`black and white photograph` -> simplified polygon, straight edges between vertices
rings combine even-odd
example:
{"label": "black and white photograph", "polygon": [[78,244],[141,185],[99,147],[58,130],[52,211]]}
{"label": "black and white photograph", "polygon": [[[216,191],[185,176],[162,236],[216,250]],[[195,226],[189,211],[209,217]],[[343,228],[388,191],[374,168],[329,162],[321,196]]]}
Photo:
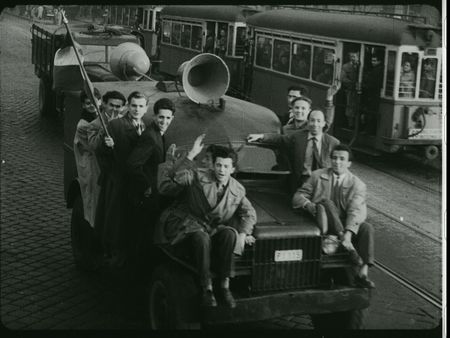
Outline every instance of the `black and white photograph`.
{"label": "black and white photograph", "polygon": [[205,4],[10,5],[0,12],[0,311],[2,331],[15,336],[23,332],[56,334],[66,329],[76,333],[113,330],[119,335],[135,332],[158,336],[153,330],[192,330],[202,335],[260,331],[322,337],[373,335],[385,338],[402,334],[408,337],[443,337],[447,336],[446,301],[446,3],[412,4],[300,4]]}

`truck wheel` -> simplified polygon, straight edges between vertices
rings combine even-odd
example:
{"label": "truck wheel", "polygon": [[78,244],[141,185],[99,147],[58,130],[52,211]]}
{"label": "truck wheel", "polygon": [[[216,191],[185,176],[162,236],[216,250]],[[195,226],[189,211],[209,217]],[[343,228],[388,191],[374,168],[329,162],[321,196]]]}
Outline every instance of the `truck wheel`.
{"label": "truck wheel", "polygon": [[101,265],[101,255],[99,245],[96,240],[94,234],[94,230],[84,218],[83,203],[79,193],[74,202],[71,219],[71,244],[74,260],[77,267],[83,270],[92,271],[97,270]]}
{"label": "truck wheel", "polygon": [[190,287],[186,287],[183,280],[185,276],[180,276],[180,273],[176,273],[174,267],[160,265],[153,271],[149,289],[149,316],[151,329],[196,329],[200,328],[199,321],[187,321],[183,314],[186,309],[190,310],[190,316],[198,303],[198,297],[189,297],[190,291]]}
{"label": "truck wheel", "polygon": [[311,315],[312,322],[315,329],[321,332],[324,332],[336,329],[364,329],[365,325],[365,319],[366,309],[357,309],[353,310],[344,312],[339,312],[327,314],[321,314]]}
{"label": "truck wheel", "polygon": [[43,116],[52,116],[56,115],[55,98],[54,92],[51,87],[50,81],[43,77],[39,81],[39,113]]}

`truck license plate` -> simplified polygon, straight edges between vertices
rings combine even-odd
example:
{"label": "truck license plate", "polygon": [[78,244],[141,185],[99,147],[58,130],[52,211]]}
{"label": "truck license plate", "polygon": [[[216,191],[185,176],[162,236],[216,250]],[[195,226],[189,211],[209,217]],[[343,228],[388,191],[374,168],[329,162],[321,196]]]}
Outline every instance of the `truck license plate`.
{"label": "truck license plate", "polygon": [[276,250],[274,256],[275,263],[276,262],[297,261],[302,261],[303,252],[300,248],[299,250]]}

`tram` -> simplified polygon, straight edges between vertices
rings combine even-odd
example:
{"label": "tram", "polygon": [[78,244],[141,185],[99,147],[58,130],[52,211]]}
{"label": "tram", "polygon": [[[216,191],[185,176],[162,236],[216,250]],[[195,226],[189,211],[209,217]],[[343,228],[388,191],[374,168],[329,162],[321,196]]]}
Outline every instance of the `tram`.
{"label": "tram", "polygon": [[[442,106],[442,51],[441,28],[429,25],[415,24],[398,19],[364,15],[285,9],[280,9],[255,14],[247,19],[247,24],[254,39],[254,55],[250,94],[252,101],[272,109],[280,115],[287,113],[286,100],[286,89],[293,84],[305,87],[314,104],[325,108],[332,133],[341,140],[345,141],[362,150],[393,153],[403,149],[419,149],[427,159],[437,158],[441,144]],[[342,78],[351,53],[356,55],[354,94],[351,98],[342,84]],[[370,92],[363,90],[370,81],[374,71],[371,60],[376,56],[381,63],[380,86]],[[372,121],[371,131],[363,127],[362,123]]]}
{"label": "tram", "polygon": [[180,64],[203,52],[216,54],[224,60],[230,71],[230,80],[231,94],[236,94],[242,91],[244,76],[243,61],[247,38],[246,33],[246,19],[259,11],[241,6],[167,6],[161,12],[162,28],[160,52],[160,58],[162,62],[160,67],[161,71],[172,76],[176,76]]}

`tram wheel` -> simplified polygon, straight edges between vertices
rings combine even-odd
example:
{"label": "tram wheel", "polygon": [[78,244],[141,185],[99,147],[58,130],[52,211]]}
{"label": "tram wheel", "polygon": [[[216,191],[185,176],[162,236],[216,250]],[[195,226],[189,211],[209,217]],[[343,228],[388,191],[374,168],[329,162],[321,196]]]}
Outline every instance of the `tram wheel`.
{"label": "tram wheel", "polygon": [[356,309],[350,311],[322,314],[316,314],[310,316],[315,329],[321,332],[328,331],[336,329],[365,329],[365,323],[366,309]]}
{"label": "tram wheel", "polygon": [[83,205],[80,193],[75,200],[72,211],[71,224],[71,244],[74,260],[77,267],[83,270],[90,271],[97,270],[101,265],[101,254],[99,253],[98,244],[95,237],[93,228],[89,224],[84,218]]}
{"label": "tram wheel", "polygon": [[429,145],[424,148],[424,154],[426,159],[429,160],[433,160],[437,158],[439,154],[439,149],[437,146],[433,145]]}

